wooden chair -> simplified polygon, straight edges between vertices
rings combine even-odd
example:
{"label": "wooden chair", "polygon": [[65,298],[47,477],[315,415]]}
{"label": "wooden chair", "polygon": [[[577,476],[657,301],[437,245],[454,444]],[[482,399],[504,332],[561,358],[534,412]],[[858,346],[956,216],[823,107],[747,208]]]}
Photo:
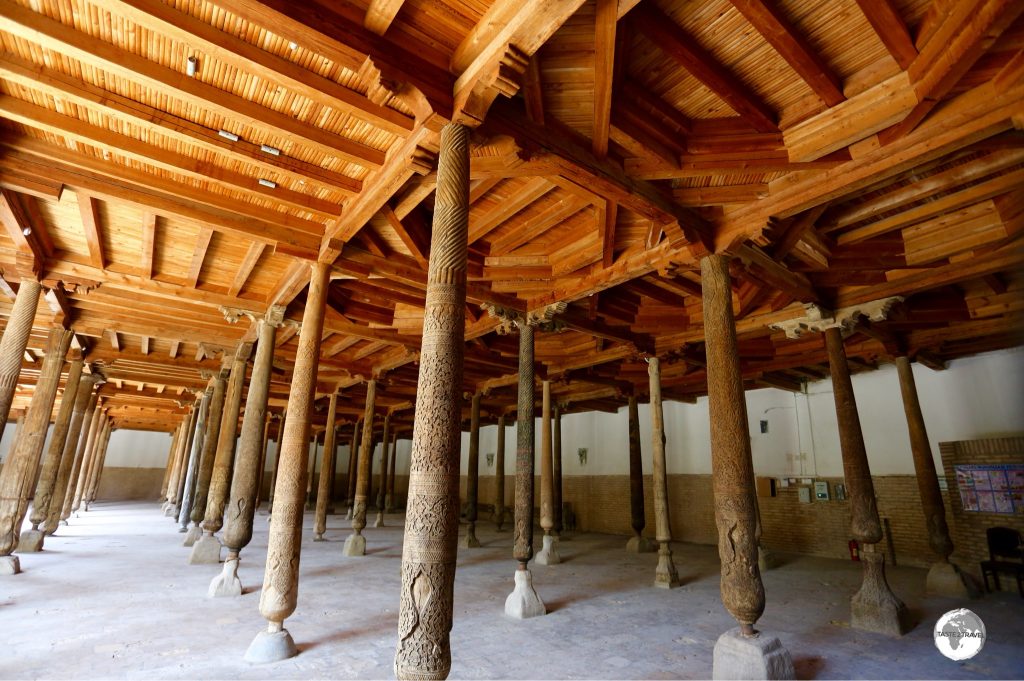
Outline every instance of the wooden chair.
{"label": "wooden chair", "polygon": [[1000,590],[999,572],[1015,575],[1019,593],[1024,598],[1024,547],[1020,533],[1015,529],[1004,527],[993,527],[986,530],[990,559],[980,563],[986,592],[990,591],[988,579],[989,575],[993,577],[996,588]]}

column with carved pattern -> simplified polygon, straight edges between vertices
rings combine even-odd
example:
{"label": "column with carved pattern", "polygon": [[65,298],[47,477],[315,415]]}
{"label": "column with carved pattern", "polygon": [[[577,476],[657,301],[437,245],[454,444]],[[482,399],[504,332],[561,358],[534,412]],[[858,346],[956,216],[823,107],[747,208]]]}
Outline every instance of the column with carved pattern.
{"label": "column with carved pattern", "polygon": [[190,516],[193,526],[188,529],[183,545],[191,548],[202,535],[200,524],[205,516],[218,445],[230,366],[225,358],[220,371],[213,377],[213,391],[209,408],[205,435],[196,477],[195,489]]}
{"label": "column with carved pattern", "polygon": [[336,388],[330,395],[327,417],[323,455],[317,490],[316,510],[314,524],[314,541],[322,541],[326,526],[329,498],[333,484],[336,443],[336,418],[338,394]]}
{"label": "column with carved pattern", "polygon": [[495,491],[494,514],[493,519],[497,526],[497,531],[502,531],[505,518],[505,439],[506,417],[503,412],[498,419],[496,439],[495,472]]}
{"label": "column with carved pattern", "polygon": [[555,565],[561,562],[558,550],[557,536],[551,534],[554,527],[553,498],[553,482],[551,388],[549,380],[542,380],[541,484],[540,505],[541,518],[540,523],[544,532],[541,551],[537,553],[535,562],[540,565]]}
{"label": "column with carved pattern", "polygon": [[479,548],[481,545],[475,534],[475,528],[478,515],[479,459],[479,436],[481,395],[478,391],[472,395],[471,410],[471,424],[467,465],[467,498],[466,519],[468,523],[467,533],[460,545],[464,548]]}
{"label": "column with carved pattern", "polygon": [[391,425],[392,415],[390,411],[385,415],[382,438],[381,451],[381,469],[379,479],[379,487],[376,501],[378,510],[374,525],[375,528],[384,527],[385,500],[388,476],[388,467],[389,463],[388,458],[389,445],[391,437]]}
{"label": "column with carved pattern", "polygon": [[664,425],[660,375],[660,360],[656,357],[651,357],[648,362],[650,405],[652,420],[652,450],[653,454],[652,477],[655,516],[656,538],[658,545],[658,558],[654,586],[671,589],[680,586],[678,575],[672,559],[671,543],[672,539],[669,514]]}
{"label": "column with carved pattern", "polygon": [[363,428],[357,466],[356,487],[353,502],[352,528],[353,532],[346,540],[341,553],[345,556],[365,556],[365,537],[361,534],[366,525],[366,511],[368,502],[374,445],[373,438],[373,425],[377,382],[375,378],[367,381],[367,389],[363,420]]}

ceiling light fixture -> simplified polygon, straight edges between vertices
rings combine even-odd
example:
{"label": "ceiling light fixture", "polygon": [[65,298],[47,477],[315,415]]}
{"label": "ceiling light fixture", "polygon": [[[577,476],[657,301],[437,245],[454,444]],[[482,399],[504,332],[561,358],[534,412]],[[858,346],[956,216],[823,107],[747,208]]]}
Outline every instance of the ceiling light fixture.
{"label": "ceiling light fixture", "polygon": [[22,234],[27,237],[27,236],[31,235],[32,231],[31,227],[24,227],[22,230]]}
{"label": "ceiling light fixture", "polygon": [[197,72],[198,65],[198,61],[195,56],[191,56],[187,58],[186,68],[186,72],[189,77],[195,77]]}
{"label": "ceiling light fixture", "polygon": [[270,188],[276,188],[277,185],[276,182],[262,178],[261,177],[258,181],[260,185]]}
{"label": "ceiling light fixture", "polygon": [[218,131],[218,135],[227,139],[231,141],[239,141],[239,136],[233,133],[222,129]]}
{"label": "ceiling light fixture", "polygon": [[266,153],[276,156],[280,156],[280,150],[274,147],[265,144],[261,144],[261,150]]}
{"label": "ceiling light fixture", "polygon": [[298,45],[294,41],[290,41],[288,45],[289,49],[293,50],[297,49]]}

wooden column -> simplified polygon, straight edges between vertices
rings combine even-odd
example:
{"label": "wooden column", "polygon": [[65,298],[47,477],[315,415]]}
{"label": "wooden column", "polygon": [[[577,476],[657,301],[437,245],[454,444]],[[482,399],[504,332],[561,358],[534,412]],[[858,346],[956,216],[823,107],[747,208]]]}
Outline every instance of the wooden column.
{"label": "wooden column", "polygon": [[307,477],[306,502],[306,510],[315,510],[315,493],[314,480],[316,480],[316,470],[317,454],[321,435],[319,431],[314,431],[310,436],[308,465],[309,463],[309,469]]}
{"label": "wooden column", "polygon": [[325,435],[325,440],[319,480],[314,525],[314,541],[322,541],[326,526],[326,521],[329,498],[333,480],[335,449],[336,418],[338,393],[336,388],[331,394],[328,408]]}
{"label": "wooden column", "polygon": [[651,357],[648,362],[650,401],[650,408],[652,420],[653,490],[656,526],[656,539],[659,545],[659,556],[654,585],[660,588],[674,588],[680,585],[678,575],[672,559],[671,543],[672,539],[671,534],[668,499],[665,442],[660,377],[660,360],[656,357]]}
{"label": "wooden column", "polygon": [[563,495],[562,462],[561,421],[562,407],[557,403],[553,406],[552,477],[553,492],[552,497],[553,525],[553,535],[559,538],[563,529]]}
{"label": "wooden column", "polygon": [[384,527],[384,521],[385,499],[388,474],[388,453],[391,436],[391,423],[392,415],[390,411],[385,416],[381,445],[381,468],[379,480],[379,487],[376,501],[377,501],[378,512],[375,522],[374,527]]}
{"label": "wooden column", "polygon": [[81,465],[79,444],[87,412],[95,405],[95,396],[94,389],[100,381],[97,375],[90,374],[81,376],[75,394],[71,422],[66,436],[60,465],[43,527],[44,535],[51,535],[57,529],[71,485],[72,476],[77,474],[77,470]]}
{"label": "wooden column", "polygon": [[203,399],[205,392],[201,391],[196,394],[195,400],[191,408],[188,423],[188,429],[180,446],[179,459],[176,476],[176,487],[171,507],[167,510],[167,515],[172,517],[176,523],[180,511],[184,495],[185,485],[189,464],[189,460],[197,430]]}
{"label": "wooden column", "polygon": [[34,540],[25,535],[39,533],[38,547],[33,550],[40,550],[43,545],[43,532],[40,528],[47,518],[56,492],[61,469],[66,468],[70,471],[70,461],[64,466],[64,452],[66,447],[84,364],[80,351],[70,364],[64,390],[50,442],[33,498],[33,506],[30,518],[32,529],[27,533],[23,533],[20,543],[25,545],[24,550],[32,550]]}
{"label": "wooden column", "polygon": [[551,396],[550,381],[542,380],[541,465],[540,523],[544,532],[542,550],[536,555],[536,563],[543,565],[552,565],[560,563],[560,557],[558,553],[556,537],[551,534],[554,526],[553,505],[553,472],[551,418]]}
{"label": "wooden column", "polygon": [[72,335],[70,331],[58,327],[51,329],[47,340],[46,353],[37,383],[25,419],[23,435],[12,448],[0,472],[0,573],[13,574],[20,571],[18,558],[10,555],[18,544],[20,531],[28,505],[28,498],[34,489],[37,467],[43,448],[64,361]]}
{"label": "wooden column", "polygon": [[628,398],[628,433],[629,455],[631,527],[634,531],[634,536],[628,540],[626,550],[639,553],[650,550],[649,542],[642,535],[645,525],[645,512],[643,482],[642,459],[637,398],[631,394]]}
{"label": "wooden column", "polygon": [[9,415],[21,366],[35,315],[41,289],[40,283],[34,279],[22,277],[14,304],[0,340],[0,437],[2,437]]}
{"label": "wooden column", "polygon": [[372,379],[367,382],[367,391],[363,419],[363,428],[357,468],[356,488],[353,506],[352,526],[353,532],[346,540],[343,550],[343,556],[365,556],[365,537],[361,534],[366,525],[366,510],[369,496],[370,478],[372,470],[372,457],[374,448],[373,437],[373,427],[377,380]]}
{"label": "wooden column", "polygon": [[187,459],[187,467],[184,475],[179,515],[179,532],[187,532],[195,495],[196,484],[201,455],[206,437],[207,426],[210,416],[210,405],[213,394],[212,378],[210,384],[204,392],[201,403]]}
{"label": "wooden column", "polygon": [[245,654],[249,662],[269,662],[293,656],[297,652],[290,635],[283,627],[284,620],[294,612],[296,606],[306,468],[305,449],[310,427],[329,281],[330,266],[326,263],[313,263],[287,406],[288,417],[280,454],[280,467],[275,486],[275,506],[270,531],[264,583],[260,600],[260,612],[268,622],[268,629],[257,636]]}
{"label": "wooden column", "polygon": [[167,490],[174,465],[177,446],[181,435],[182,424],[178,423],[171,434],[171,441],[168,452],[165,467],[165,472],[162,481],[160,490],[158,494],[158,499],[165,499]]}
{"label": "wooden column", "polygon": [[707,374],[715,514],[721,563],[721,590],[724,606],[739,623],[744,635],[753,635],[753,626],[764,611],[764,591],[758,566],[758,544],[754,481],[744,393],[737,346],[731,298],[731,288],[727,256],[709,255],[700,260],[707,359]]}
{"label": "wooden column", "polygon": [[883,536],[851,378],[843,344],[841,327],[833,326],[824,330],[826,349],[828,353],[842,454],[845,481],[850,502],[852,536],[861,544],[861,562],[864,570],[862,587],[851,601],[851,627],[898,636],[907,630],[907,614],[905,606],[891,591],[886,581],[884,569],[884,553],[876,551],[876,545]]}
{"label": "wooden column", "polygon": [[213,391],[210,403],[203,444],[196,477],[196,485],[190,515],[193,527],[189,529],[183,544],[190,547],[200,538],[202,532],[199,526],[205,516],[212,478],[221,426],[229,368],[226,361],[221,369],[213,378]]}
{"label": "wooden column", "polygon": [[213,579],[208,591],[208,596],[241,596],[242,587],[237,574],[240,552],[251,541],[256,502],[262,471],[256,469],[261,466],[262,454],[265,450],[267,405],[274,354],[276,329],[283,323],[284,306],[271,306],[267,313],[257,320],[257,344],[252,373],[246,399],[236,462],[230,488],[230,499],[227,505],[223,541],[228,552],[222,573]]}
{"label": "wooden column", "polygon": [[274,492],[281,459],[281,453],[287,417],[287,411],[282,412],[277,434],[277,439],[275,443],[275,459],[270,482],[268,498],[268,514],[272,514],[274,497]]}
{"label": "wooden column", "polygon": [[496,441],[495,470],[495,489],[494,518],[498,531],[502,531],[505,518],[505,440],[506,417],[503,412],[498,418]]}
{"label": "wooden column", "polygon": [[89,505],[95,502],[99,487],[105,467],[105,461],[108,450],[110,438],[114,429],[113,419],[108,416],[105,421],[104,429],[101,433],[100,440],[97,446],[99,454],[97,458],[97,462],[94,474],[91,481],[88,486],[85,501],[85,510],[89,511]]}
{"label": "wooden column", "polygon": [[481,545],[475,534],[475,527],[478,516],[479,460],[479,434],[481,394],[477,392],[472,395],[471,402],[471,421],[468,456],[467,461],[467,503],[465,516],[468,523],[467,533],[460,545],[465,548],[479,548]]}
{"label": "wooden column", "polygon": [[392,434],[390,449],[390,459],[389,463],[387,484],[385,496],[385,511],[394,513],[395,509],[394,501],[395,475],[397,451],[397,427]]}
{"label": "wooden column", "polygon": [[349,460],[347,486],[347,502],[348,508],[347,519],[351,520],[353,511],[358,472],[359,451],[360,443],[360,436],[362,429],[362,419],[358,419],[353,426],[353,431],[349,449]]}
{"label": "wooden column", "polygon": [[270,439],[270,432],[274,415],[265,410],[262,442],[260,449],[260,459],[257,471],[257,476],[255,492],[255,497],[252,505],[254,510],[259,508],[262,498],[263,482],[265,473]]}
{"label": "wooden column", "polygon": [[394,670],[398,679],[446,679],[451,667],[450,632],[452,625],[454,577],[458,536],[460,459],[459,454],[468,242],[469,128],[452,122],[442,132],[429,265],[410,470],[410,477],[403,551],[398,640]]}
{"label": "wooden column", "polygon": [[514,544],[513,557],[517,561],[519,571],[528,570],[528,563],[533,557],[535,438],[534,327],[523,322],[519,326],[520,343],[518,389],[516,473],[514,489],[515,498],[514,517]]}
{"label": "wooden column", "polygon": [[68,520],[72,512],[77,511],[80,506],[85,484],[92,461],[92,455],[99,432],[100,421],[102,420],[102,399],[97,395],[96,401],[92,402],[86,416],[88,424],[88,430],[83,431],[79,451],[79,460],[80,464],[77,471],[73,469],[64,508],[61,515],[62,520]]}

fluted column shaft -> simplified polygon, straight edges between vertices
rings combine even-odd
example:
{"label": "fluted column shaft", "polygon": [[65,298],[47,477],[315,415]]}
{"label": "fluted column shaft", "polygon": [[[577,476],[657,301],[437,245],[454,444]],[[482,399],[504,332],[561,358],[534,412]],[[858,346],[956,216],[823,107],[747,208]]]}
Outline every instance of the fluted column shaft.
{"label": "fluted column shaft", "polygon": [[196,410],[194,405],[190,405],[180,425],[180,434],[175,447],[171,454],[173,461],[171,472],[168,482],[165,499],[168,511],[177,503],[178,482],[183,468],[183,454],[186,449],[191,433],[191,429]]}
{"label": "fluted column shaft", "polygon": [[260,448],[260,455],[257,475],[254,501],[252,503],[253,509],[258,509],[262,499],[263,481],[266,469],[266,465],[269,447],[272,419],[270,414],[265,412],[262,440],[262,444]]}
{"label": "fluted column shaft", "polygon": [[552,496],[553,534],[558,535],[563,531],[563,497],[562,464],[561,419],[561,407],[556,403],[553,407],[552,466]]}
{"label": "fluted column shaft", "polygon": [[286,411],[281,414],[281,421],[278,426],[277,439],[275,443],[275,455],[274,466],[272,470],[268,498],[268,511],[272,512],[276,482],[280,465],[283,437],[287,420],[287,413]]}
{"label": "fluted column shaft", "polygon": [[679,585],[678,575],[672,559],[671,542],[672,538],[669,513],[664,424],[660,376],[660,360],[656,357],[651,357],[648,362],[650,405],[652,424],[652,471],[656,537],[659,544],[659,561],[656,569],[655,586],[663,588],[673,588]]}
{"label": "fluted column shaft", "polygon": [[110,440],[113,430],[113,420],[107,415],[97,448],[98,454],[97,461],[93,475],[87,487],[85,499],[86,510],[88,510],[88,505],[95,501],[105,466],[105,461],[107,454]]}
{"label": "fluted column shaft", "polygon": [[338,394],[336,389],[331,395],[328,410],[323,455],[318,486],[314,528],[314,539],[321,539],[326,529],[326,516],[333,479],[334,463],[336,444],[336,418]]}
{"label": "fluted column shaft", "polygon": [[99,428],[96,438],[93,445],[93,450],[90,456],[89,468],[82,491],[82,503],[86,511],[89,502],[94,491],[96,482],[98,478],[105,452],[104,447],[105,444],[104,439],[108,431],[109,423],[109,418],[105,409],[100,419]]}
{"label": "fluted column shaft", "polygon": [[708,255],[700,260],[707,359],[707,374],[715,515],[718,530],[722,597],[726,609],[736,618],[744,634],[752,634],[754,624],[763,614],[765,599],[758,563],[758,543],[753,471],[744,392],[733,315],[728,258],[722,255]]}
{"label": "fluted column shaft", "polygon": [[446,679],[451,667],[450,641],[459,513],[460,433],[468,243],[469,128],[452,122],[442,132],[431,246],[410,469],[410,483],[404,539],[395,673],[398,679]]}
{"label": "fluted column shaft", "polygon": [[514,537],[513,557],[519,564],[519,569],[526,570],[528,563],[533,556],[533,531],[535,444],[534,404],[535,398],[534,375],[534,326],[521,322],[518,326],[520,340],[519,357],[516,474],[515,482]]}
{"label": "fluted column shaft", "polygon": [[545,535],[550,535],[554,524],[552,504],[553,500],[552,477],[553,471],[552,450],[551,413],[551,392],[550,381],[543,379],[542,384],[541,454],[541,468],[540,523]]}
{"label": "fluted column shaft", "polygon": [[92,460],[92,455],[99,432],[99,428],[102,417],[102,408],[98,394],[96,401],[91,403],[87,413],[88,431],[83,431],[80,445],[78,458],[79,464],[77,470],[73,470],[64,509],[61,518],[67,520],[72,512],[76,511],[80,507],[81,499]]}
{"label": "fluted column shaft", "polygon": [[196,489],[189,518],[197,527],[205,517],[218,445],[227,386],[226,372],[222,370],[215,375],[213,381],[213,392],[211,397],[203,446],[196,479]]}
{"label": "fluted column shaft", "polygon": [[236,441],[242,392],[244,387],[247,362],[252,349],[251,344],[245,344],[236,351],[232,365],[224,403],[206,510],[203,521],[203,529],[209,536],[217,532],[223,527],[224,511],[228,496],[235,459]]}
{"label": "fluted column shaft", "polygon": [[63,456],[69,433],[84,362],[79,357],[70,363],[69,370],[50,442],[33,498],[33,508],[30,517],[33,530],[38,530],[40,525],[46,520],[56,488],[60,470],[63,464]]}
{"label": "fluted column shaft", "polygon": [[377,506],[379,510],[383,511],[385,507],[384,503],[386,494],[389,466],[389,447],[391,436],[391,419],[392,415],[389,411],[385,416],[382,438],[381,466],[377,498]]}
{"label": "fluted column shaft", "polygon": [[21,369],[22,360],[26,349],[38,303],[41,287],[40,282],[27,278],[22,278],[8,322],[0,339],[0,437],[2,437],[7,421]]}
{"label": "fluted column shaft", "polygon": [[187,531],[195,496],[196,484],[201,455],[206,437],[207,426],[210,415],[210,404],[214,390],[211,384],[204,392],[199,409],[199,413],[196,419],[187,460],[187,466],[183,477],[179,508],[180,510],[178,518],[181,533]]}
{"label": "fluted column shaft", "polygon": [[73,398],[74,403],[71,420],[66,437],[60,464],[43,527],[45,534],[52,534],[57,527],[63,511],[73,475],[77,475],[77,469],[81,463],[79,456],[79,440],[82,434],[82,427],[88,410],[94,402],[94,390],[99,378],[93,375],[82,375],[80,379]]}

